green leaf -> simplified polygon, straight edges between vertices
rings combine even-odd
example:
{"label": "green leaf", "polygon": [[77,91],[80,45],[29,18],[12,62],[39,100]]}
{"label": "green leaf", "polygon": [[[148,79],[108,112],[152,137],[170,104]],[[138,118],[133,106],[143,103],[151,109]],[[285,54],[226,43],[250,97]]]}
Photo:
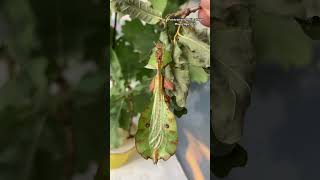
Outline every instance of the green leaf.
{"label": "green leaf", "polygon": [[115,99],[119,99],[125,97],[126,95],[126,90],[125,92],[126,87],[125,84],[125,80],[121,80],[117,81],[114,81],[110,90],[110,96],[114,96]]}
{"label": "green leaf", "polygon": [[110,48],[113,47],[113,42],[114,44],[113,39],[113,38],[115,34],[114,35],[115,32],[113,27],[111,26],[110,25],[109,31],[110,35],[109,33],[109,39],[108,39],[110,44],[108,44],[109,49]]}
{"label": "green leaf", "polygon": [[143,91],[140,91],[140,94],[134,95],[133,98],[133,106],[135,115],[137,115],[139,113],[143,112],[143,111],[146,107],[148,103],[151,96],[150,97],[150,93],[147,93]]}
{"label": "green leaf", "polygon": [[123,77],[121,66],[118,58],[114,50],[110,48],[111,59],[110,62],[110,69],[111,77],[115,79],[116,80],[117,80]]}
{"label": "green leaf", "polygon": [[139,51],[142,55],[149,55],[150,52],[153,47],[154,42],[156,42],[159,38],[159,34],[155,32],[155,30],[154,26],[148,24],[144,25],[138,20],[134,20],[130,22],[126,22],[126,23],[123,27],[124,39],[125,39],[131,44],[134,49],[135,50]]}
{"label": "green leaf", "polygon": [[172,73],[174,77],[175,92],[174,90],[173,93],[175,97],[176,103],[176,104],[181,107],[185,107],[186,105],[186,99],[187,99],[190,82],[189,66],[187,61],[187,57],[183,54],[181,49],[178,44],[175,44],[174,47],[173,54],[173,58],[175,63],[175,67],[171,67]]}
{"label": "green leaf", "polygon": [[198,67],[206,69],[210,68],[210,66],[207,67],[207,61],[204,60],[200,58],[199,57],[197,52],[192,52],[190,48],[183,46],[182,49],[184,54],[187,58],[189,65]]}
{"label": "green leaf", "polygon": [[113,98],[113,96],[111,96],[110,110],[110,147],[112,148],[116,148],[120,146],[120,139],[118,131],[119,125],[120,127],[119,120],[121,116],[121,112],[124,102],[124,100],[118,101]]}
{"label": "green leaf", "polygon": [[125,130],[129,130],[129,128],[131,120],[130,113],[128,108],[128,104],[126,103],[125,103],[121,110],[121,114],[119,120],[119,127]]}
{"label": "green leaf", "polygon": [[167,5],[164,11],[163,15],[166,15],[176,12],[183,3],[185,3],[185,1],[183,0],[167,0]]}
{"label": "green leaf", "polygon": [[196,29],[195,33],[198,39],[207,44],[210,44],[210,30],[208,29]]}
{"label": "green leaf", "polygon": [[165,9],[167,5],[167,0],[150,0],[152,5],[153,9],[155,9],[162,13]]}
{"label": "green leaf", "polygon": [[120,39],[117,41],[117,45],[115,51],[118,57],[118,61],[120,66],[121,66],[121,70],[122,72],[123,78],[128,80],[137,75],[140,71],[144,69],[143,66],[145,65],[140,61],[139,54],[135,52],[132,46],[133,45],[127,44],[125,39]]}
{"label": "green leaf", "polygon": [[165,49],[170,52],[172,52],[172,42],[171,44],[170,39],[168,35],[167,31],[163,31],[160,33],[159,40],[160,41],[164,44],[166,48]]}
{"label": "green leaf", "polygon": [[189,65],[189,67],[190,77],[191,81],[201,84],[202,83],[204,83],[208,81],[209,77],[208,73],[206,73],[203,69],[203,68],[195,66]]}
{"label": "green leaf", "polygon": [[159,11],[155,9],[151,8],[150,3],[144,1],[138,0],[113,0],[110,2],[114,4],[111,5],[115,8],[115,10],[124,14],[128,14],[132,17],[130,18],[138,18],[150,24],[155,24],[162,20],[162,13]]}
{"label": "green leaf", "polygon": [[188,65],[183,65],[179,68],[175,68],[173,72],[174,73],[174,77],[175,91],[173,92],[176,98],[176,103],[181,107],[185,107],[186,105],[186,99],[187,99],[190,82],[189,68]]}
{"label": "green leaf", "polygon": [[196,66],[205,67],[210,67],[210,45],[202,41],[197,37],[196,33],[186,29],[185,27],[182,33],[179,37],[179,41],[178,42],[189,48],[191,50],[193,59],[192,60],[192,64]]}

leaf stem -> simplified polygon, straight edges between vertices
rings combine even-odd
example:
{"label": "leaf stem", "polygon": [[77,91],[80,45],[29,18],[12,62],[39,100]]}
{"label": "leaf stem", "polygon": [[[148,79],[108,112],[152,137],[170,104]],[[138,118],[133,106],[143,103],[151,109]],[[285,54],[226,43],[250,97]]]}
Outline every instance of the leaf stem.
{"label": "leaf stem", "polygon": [[192,13],[196,12],[197,11],[202,7],[198,6],[197,7],[182,9],[184,10],[180,10],[172,14],[169,14],[167,18],[166,19],[173,17],[179,17],[184,18],[191,14]]}
{"label": "leaf stem", "polygon": [[179,25],[177,30],[174,36],[174,40],[173,38],[174,44],[176,43],[177,36],[180,35],[179,30],[180,32],[181,25]]}
{"label": "leaf stem", "polygon": [[[202,7],[198,6],[196,7],[183,9],[183,10],[178,11],[175,13],[168,15],[166,19],[166,23],[171,17],[176,17],[185,18],[192,13],[196,12],[197,11]],[[173,40],[175,44],[176,42],[177,36],[181,34],[179,33],[180,31],[181,25],[179,25],[177,30],[175,34]]]}

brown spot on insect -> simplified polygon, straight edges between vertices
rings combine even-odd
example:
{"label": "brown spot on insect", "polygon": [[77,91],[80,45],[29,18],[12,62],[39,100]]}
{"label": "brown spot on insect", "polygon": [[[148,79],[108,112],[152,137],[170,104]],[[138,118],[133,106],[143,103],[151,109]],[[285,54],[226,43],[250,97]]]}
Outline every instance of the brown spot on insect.
{"label": "brown spot on insect", "polygon": [[150,126],[150,123],[146,123],[145,126],[147,128],[151,127]]}
{"label": "brown spot on insect", "polygon": [[171,144],[177,145],[178,143],[178,141],[170,141]]}
{"label": "brown spot on insect", "polygon": [[167,104],[169,108],[170,105],[170,96],[169,95],[165,95],[165,101]]}
{"label": "brown spot on insect", "polygon": [[165,124],[165,128],[169,129],[167,128],[169,128],[169,124]]}

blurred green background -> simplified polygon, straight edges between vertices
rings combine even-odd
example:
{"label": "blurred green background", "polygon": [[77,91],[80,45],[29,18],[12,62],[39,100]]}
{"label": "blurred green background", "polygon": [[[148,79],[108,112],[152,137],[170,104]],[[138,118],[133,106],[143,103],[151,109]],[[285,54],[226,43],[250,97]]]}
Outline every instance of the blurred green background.
{"label": "blurred green background", "polygon": [[0,0],[0,179],[11,180],[60,180],[64,179],[71,180],[92,179],[96,171],[98,164],[105,152],[107,135],[107,126],[104,120],[106,114],[105,87],[107,76],[106,59],[105,61],[107,43],[105,26],[106,20],[105,4],[100,0],[48,0],[44,1],[38,0]]}

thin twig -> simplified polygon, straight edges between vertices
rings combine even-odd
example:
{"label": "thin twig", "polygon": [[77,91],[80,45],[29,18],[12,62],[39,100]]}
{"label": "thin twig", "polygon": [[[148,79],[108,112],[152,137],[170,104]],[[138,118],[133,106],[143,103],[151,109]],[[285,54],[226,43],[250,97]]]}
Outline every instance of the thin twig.
{"label": "thin twig", "polygon": [[184,18],[191,14],[192,13],[196,12],[197,11],[201,8],[199,5],[198,7],[188,8],[181,10],[169,15],[168,17],[170,18],[173,17],[179,17]]}
{"label": "thin twig", "polygon": [[[197,11],[201,8],[199,5],[198,7],[188,8],[181,10],[168,16],[167,16],[166,20],[167,22],[170,18],[175,17],[185,18],[192,13],[196,12]],[[180,32],[181,25],[179,25],[177,30],[175,34],[173,40],[175,44],[178,35],[180,35],[179,30]]]}
{"label": "thin twig", "polygon": [[115,13],[114,27],[112,28],[114,28],[113,35],[113,40],[112,49],[115,49],[116,38],[116,34],[117,20],[117,12],[115,12]]}
{"label": "thin twig", "polygon": [[[128,139],[134,137],[134,134],[132,133],[131,132],[132,127],[133,123],[133,113],[134,115],[133,110],[133,98],[131,94],[130,94],[128,98],[127,97],[128,103],[129,108],[128,106],[128,108],[130,116],[129,131],[128,129],[129,133]],[[130,92],[132,89],[130,85],[129,85],[127,85],[127,86]]]}

